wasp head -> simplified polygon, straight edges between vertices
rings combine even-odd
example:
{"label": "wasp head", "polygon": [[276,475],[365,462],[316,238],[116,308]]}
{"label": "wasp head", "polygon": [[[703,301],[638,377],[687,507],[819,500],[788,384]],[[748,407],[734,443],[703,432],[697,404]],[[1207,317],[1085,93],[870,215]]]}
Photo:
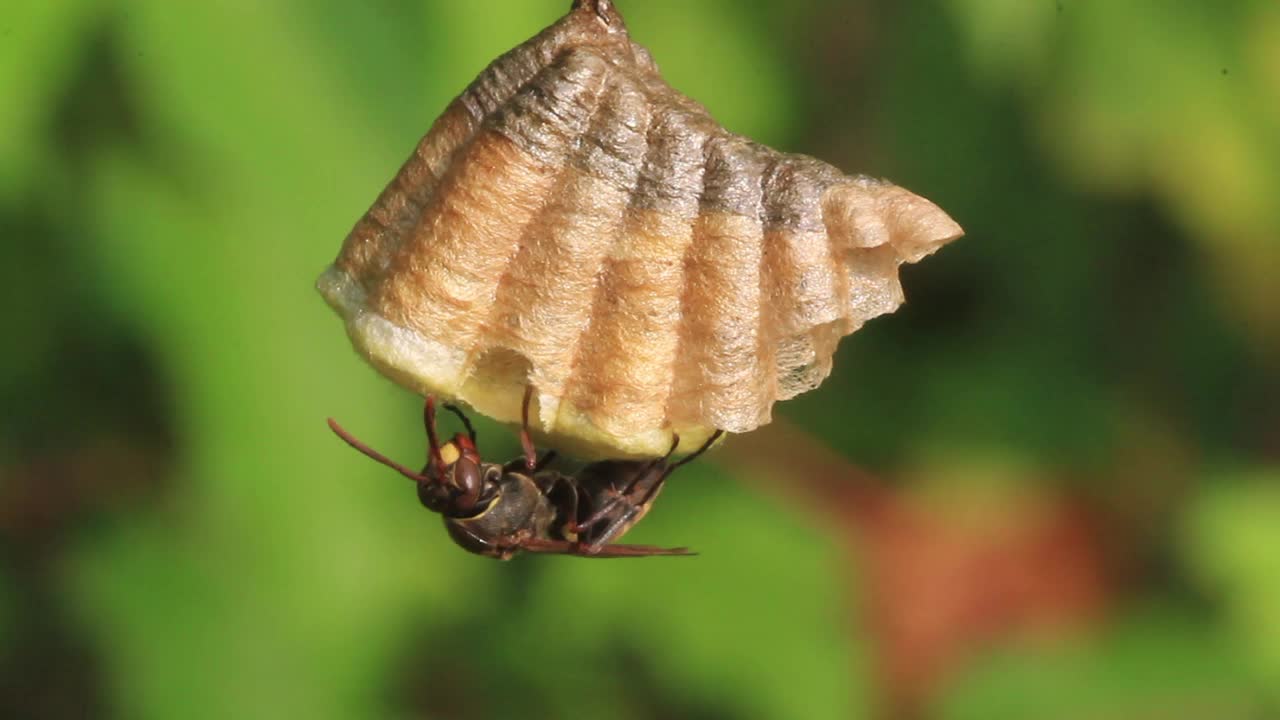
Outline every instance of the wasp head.
{"label": "wasp head", "polygon": [[429,441],[428,462],[419,474],[389,459],[358,440],[333,420],[329,420],[330,427],[339,437],[361,453],[399,472],[416,483],[420,502],[429,509],[450,518],[467,518],[483,513],[496,499],[502,474],[502,466],[483,462],[477,449],[475,432],[469,420],[454,406],[445,406],[460,417],[467,429],[466,433],[458,433],[448,443],[440,444],[436,430],[434,398],[428,396],[423,414]]}

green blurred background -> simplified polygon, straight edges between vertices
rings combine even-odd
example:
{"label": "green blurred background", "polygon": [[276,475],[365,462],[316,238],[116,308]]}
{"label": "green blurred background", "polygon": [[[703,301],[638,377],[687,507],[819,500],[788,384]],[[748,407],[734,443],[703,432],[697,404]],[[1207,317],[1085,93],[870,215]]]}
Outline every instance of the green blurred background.
{"label": "green blurred background", "polygon": [[[969,236],[905,274],[909,305],[845,341],[827,385],[779,408],[779,421],[682,472],[631,540],[697,548],[696,560],[600,561],[532,557],[498,564],[455,549],[403,480],[343,447],[323,425],[329,414],[411,465],[423,457],[418,400],[363,365],[311,284],[438,112],[493,58],[559,17],[569,0],[406,0],[336,1],[8,0],[0,13],[0,717],[20,718],[975,718],[1278,718],[1280,709],[1280,5],[1270,0],[1171,3],[1165,0],[791,0],[619,0],[635,37],[652,49],[670,81],[738,132],[857,171],[888,177],[936,201],[965,226]],[[502,460],[517,453],[509,431],[481,424],[485,454]]]}

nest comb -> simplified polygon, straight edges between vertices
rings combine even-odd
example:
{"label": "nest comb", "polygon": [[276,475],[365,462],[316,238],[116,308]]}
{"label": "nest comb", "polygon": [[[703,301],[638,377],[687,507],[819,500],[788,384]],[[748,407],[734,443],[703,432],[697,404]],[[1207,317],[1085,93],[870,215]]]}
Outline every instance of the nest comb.
{"label": "nest comb", "polygon": [[518,422],[524,387],[536,388],[535,432],[560,449],[588,458],[662,456],[677,432],[684,448],[698,447],[715,429],[742,434],[770,421],[772,404],[815,388],[828,376],[838,340],[904,302],[897,271],[962,235],[961,228],[934,204],[889,182],[849,175],[813,158],[779,152],[727,131],[699,104],[667,86],[648,51],[631,40],[620,14],[609,0],[577,0],[567,16],[491,64],[445,111],[350,236],[317,287],[344,319],[353,344],[383,373],[409,389],[463,402],[500,421]]}

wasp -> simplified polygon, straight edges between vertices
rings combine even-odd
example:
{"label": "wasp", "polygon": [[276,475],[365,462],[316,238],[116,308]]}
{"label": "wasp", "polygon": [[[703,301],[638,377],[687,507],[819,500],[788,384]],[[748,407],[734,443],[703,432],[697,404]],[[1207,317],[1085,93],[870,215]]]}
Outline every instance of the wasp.
{"label": "wasp", "polygon": [[552,450],[539,459],[529,429],[530,386],[523,397],[520,437],[523,455],[505,464],[484,462],[479,453],[475,428],[459,408],[446,404],[445,409],[457,415],[466,430],[442,445],[437,434],[435,397],[426,397],[423,419],[429,443],[427,465],[418,473],[370,448],[330,418],[327,423],[336,435],[357,451],[394,470],[415,483],[421,505],[442,516],[448,534],[463,550],[504,561],[521,552],[605,558],[692,555],[690,549],[614,543],[645,516],[673,472],[704,454],[724,434],[719,430],[695,452],[677,462],[670,462],[680,443],[678,434],[665,456],[648,460],[608,460],[588,464],[574,477],[549,468],[556,455]]}

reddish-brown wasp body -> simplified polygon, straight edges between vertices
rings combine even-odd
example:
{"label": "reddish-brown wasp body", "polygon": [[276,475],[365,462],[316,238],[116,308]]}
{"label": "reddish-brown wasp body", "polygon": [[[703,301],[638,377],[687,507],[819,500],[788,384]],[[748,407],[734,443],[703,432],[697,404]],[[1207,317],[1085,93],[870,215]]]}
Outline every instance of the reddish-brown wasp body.
{"label": "reddish-brown wasp body", "polygon": [[696,452],[676,463],[669,462],[679,443],[677,436],[666,456],[645,461],[615,460],[590,463],[575,477],[547,468],[555,454],[549,452],[539,461],[528,430],[528,409],[531,393],[526,391],[523,407],[523,426],[520,434],[524,455],[504,465],[482,461],[477,448],[475,431],[466,416],[452,406],[445,407],[458,415],[468,430],[442,445],[437,436],[434,397],[427,397],[423,416],[429,442],[429,461],[418,473],[372,450],[331,419],[328,425],[345,442],[367,456],[395,470],[416,483],[421,504],[442,515],[448,534],[458,545],[473,553],[505,560],[520,552],[601,557],[633,557],[693,554],[687,549],[613,543],[646,515],[670,474],[702,454],[721,436],[718,432]]}

